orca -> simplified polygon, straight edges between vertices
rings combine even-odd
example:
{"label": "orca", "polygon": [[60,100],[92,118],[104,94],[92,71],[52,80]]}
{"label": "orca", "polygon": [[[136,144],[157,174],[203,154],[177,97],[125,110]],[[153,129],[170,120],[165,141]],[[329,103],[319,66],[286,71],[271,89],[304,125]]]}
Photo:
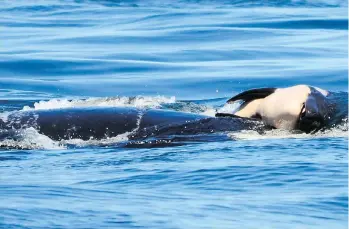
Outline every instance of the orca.
{"label": "orca", "polygon": [[233,118],[219,118],[206,116],[198,114],[175,111],[155,109],[142,109],[126,107],[94,107],[89,108],[71,108],[44,110],[18,111],[11,113],[4,122],[0,120],[0,130],[19,130],[27,128],[34,128],[41,134],[48,136],[53,140],[58,140],[81,139],[83,140],[108,138],[117,136],[121,134],[127,134],[130,139],[134,140],[154,137],[185,134],[190,135],[223,131],[235,131],[239,130],[261,128],[264,124],[256,120],[249,120],[241,117]]}
{"label": "orca", "polygon": [[129,139],[134,140],[165,136],[186,135],[227,131],[254,130],[261,132],[273,128],[291,130],[298,130],[308,133],[316,132],[328,124],[334,108],[328,98],[329,92],[315,87],[304,85],[297,85],[292,87],[282,88],[263,88],[247,90],[230,98],[226,103],[242,102],[238,110],[231,113],[216,113],[215,117],[177,111],[154,109],[143,109],[128,107],[108,107],[68,108],[58,109],[17,111],[11,112],[5,120],[0,119],[0,136],[4,137],[8,133],[27,128],[32,128],[54,140],[82,139],[83,140],[108,138],[117,136],[125,133]]}
{"label": "orca", "polygon": [[263,88],[247,90],[229,99],[226,103],[233,103],[237,101],[242,101],[240,108],[232,114],[219,113],[215,115],[218,117],[222,117],[234,115],[236,117],[252,118],[263,121],[268,126],[279,129],[294,130],[300,130],[307,133],[316,132],[328,124],[335,107],[328,97],[330,93],[327,91],[319,88],[306,85],[297,85],[292,87],[282,88]]}

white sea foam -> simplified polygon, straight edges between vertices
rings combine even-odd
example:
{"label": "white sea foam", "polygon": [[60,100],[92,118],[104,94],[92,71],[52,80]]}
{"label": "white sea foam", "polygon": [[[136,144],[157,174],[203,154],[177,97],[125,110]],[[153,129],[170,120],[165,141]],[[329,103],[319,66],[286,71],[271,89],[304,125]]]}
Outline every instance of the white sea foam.
{"label": "white sea foam", "polygon": [[52,99],[48,101],[42,101],[34,103],[33,107],[26,106],[22,109],[26,111],[29,110],[38,110],[59,109],[66,108],[89,107],[126,107],[149,108],[160,108],[161,104],[168,103],[173,103],[176,101],[175,97],[171,97],[157,96],[153,97],[143,96],[138,96],[134,97],[119,97],[99,98],[77,99],[70,100],[66,99]]}
{"label": "white sea foam", "polygon": [[233,114],[237,111],[241,104],[236,102],[237,103],[228,103],[224,104],[224,106],[218,109],[216,109],[212,107],[205,107],[204,111],[200,113],[200,114],[208,116],[214,117],[216,113],[226,113]]}
{"label": "white sea foam", "polygon": [[7,111],[0,113],[0,120],[4,121],[5,122],[9,121],[8,120],[8,116],[12,113],[10,112]]}
{"label": "white sea foam", "polygon": [[134,132],[135,130],[118,135],[114,137],[108,137],[101,139],[94,139],[92,138],[88,140],[79,139],[79,138],[57,141],[55,141],[49,138],[48,136],[38,133],[38,131],[33,128],[29,128],[18,130],[18,134],[15,138],[0,140],[0,146],[6,148],[36,149],[42,149],[51,150],[64,149],[72,145],[75,147],[100,146],[106,146],[111,145],[122,142],[129,141],[128,136]]}
{"label": "white sea foam", "polygon": [[297,138],[318,138],[337,137],[339,138],[348,137],[347,127],[347,123],[339,126],[323,131],[320,131],[314,134],[309,134],[298,132],[279,129],[275,129],[267,131],[266,132],[262,134],[257,132],[258,131],[250,130],[245,130],[237,132],[234,132],[228,133],[228,136],[235,140],[253,140],[270,139],[274,139]]}
{"label": "white sea foam", "polygon": [[18,130],[18,132],[16,138],[9,139],[5,139],[1,141],[0,142],[1,147],[15,148],[34,149],[48,149],[52,150],[59,149],[63,149],[66,147],[58,142],[54,141],[47,136],[39,133],[38,131],[33,128],[27,128],[25,129]]}
{"label": "white sea foam", "polygon": [[96,145],[101,146],[106,145],[110,145],[121,142],[128,141],[128,137],[132,132],[133,131],[129,132],[126,132],[122,134],[118,135],[114,137],[110,137],[102,139],[88,139],[90,140],[77,139],[61,140],[59,144],[66,145],[70,144],[78,147],[83,147]]}
{"label": "white sea foam", "polygon": [[205,108],[207,109],[199,114],[201,114],[207,116],[214,117],[217,111],[216,110],[216,109],[209,107],[210,108]]}
{"label": "white sea foam", "polygon": [[241,104],[236,102],[234,103],[226,103],[223,107],[219,108],[217,112],[222,113],[228,113],[233,114],[237,111]]}

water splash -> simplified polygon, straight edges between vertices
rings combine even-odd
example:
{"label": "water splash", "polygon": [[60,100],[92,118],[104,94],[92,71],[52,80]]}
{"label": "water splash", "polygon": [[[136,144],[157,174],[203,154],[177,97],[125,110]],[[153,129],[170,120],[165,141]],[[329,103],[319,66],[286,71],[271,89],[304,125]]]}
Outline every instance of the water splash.
{"label": "water splash", "polygon": [[332,128],[317,132],[313,134],[308,134],[298,131],[293,131],[278,129],[269,130],[262,133],[252,130],[245,130],[238,132],[228,133],[228,135],[231,139],[238,140],[252,140],[271,139],[275,139],[308,138],[348,138],[348,124],[346,120],[343,124],[332,127]]}
{"label": "water splash", "polygon": [[[59,142],[54,141],[45,135],[39,133],[36,129],[32,128],[27,128],[15,131],[9,130],[13,132],[9,135],[11,135],[11,138],[6,138],[0,141],[0,147],[3,148],[9,148],[30,149],[43,149],[54,150],[67,148],[64,145]],[[6,133],[1,133],[4,134],[8,134]]]}
{"label": "water splash", "polygon": [[22,108],[24,111],[33,110],[40,110],[57,109],[68,108],[91,107],[125,107],[148,108],[160,108],[162,104],[167,103],[173,103],[176,101],[175,97],[155,96],[156,97],[138,96],[133,97],[121,97],[99,98],[75,99],[74,100],[64,99],[54,99],[47,101],[41,101],[34,103],[33,107],[26,106]]}

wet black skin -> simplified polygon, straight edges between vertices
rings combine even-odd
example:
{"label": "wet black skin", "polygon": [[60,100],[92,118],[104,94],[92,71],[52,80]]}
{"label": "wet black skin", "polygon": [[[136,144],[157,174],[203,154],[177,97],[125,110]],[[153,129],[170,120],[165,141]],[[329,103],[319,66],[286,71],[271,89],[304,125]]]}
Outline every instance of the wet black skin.
{"label": "wet black skin", "polygon": [[142,139],[153,136],[175,135],[188,134],[209,133],[221,131],[231,131],[245,129],[252,129],[263,124],[260,122],[254,122],[240,118],[221,118],[209,117],[197,114],[172,111],[151,109],[145,110],[133,108],[127,108],[115,107],[113,108],[79,108],[61,109],[28,111],[20,111],[12,113],[5,122],[0,123],[0,129],[5,130],[21,129],[31,127],[36,129],[38,132],[47,136],[54,140],[70,139],[77,138],[85,140],[92,139],[100,139],[130,132],[130,139]]}
{"label": "wet black skin", "polygon": [[311,92],[304,104],[301,112],[299,116],[299,120],[297,124],[296,128],[304,132],[308,133],[312,133],[322,129],[323,128],[330,125],[331,121],[331,116],[333,116],[335,111],[335,104],[328,99],[328,98],[312,87],[310,87]]}

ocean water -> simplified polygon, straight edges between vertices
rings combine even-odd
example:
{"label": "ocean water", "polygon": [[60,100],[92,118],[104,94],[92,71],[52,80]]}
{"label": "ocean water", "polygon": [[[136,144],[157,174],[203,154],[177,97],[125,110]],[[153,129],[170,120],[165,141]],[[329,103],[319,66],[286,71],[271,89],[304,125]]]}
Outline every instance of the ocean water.
{"label": "ocean water", "polygon": [[[341,103],[341,108],[347,112],[348,100],[348,1],[332,0],[279,1],[201,0],[148,1],[144,0],[35,0],[3,0],[0,7],[0,117],[4,120],[9,113],[20,110],[36,110],[102,107],[126,107],[167,109],[211,116],[222,107],[227,99],[244,90],[260,87],[284,87],[300,84],[313,85],[333,92]],[[0,144],[0,228],[259,228],[348,228],[348,141],[346,116],[341,123],[326,131],[315,134],[303,134],[279,130],[270,130],[263,134],[253,130],[221,133],[178,144],[144,143],[125,145],[129,140],[126,134],[99,140],[74,139],[55,141],[31,128],[23,128],[20,139],[1,139]]]}

